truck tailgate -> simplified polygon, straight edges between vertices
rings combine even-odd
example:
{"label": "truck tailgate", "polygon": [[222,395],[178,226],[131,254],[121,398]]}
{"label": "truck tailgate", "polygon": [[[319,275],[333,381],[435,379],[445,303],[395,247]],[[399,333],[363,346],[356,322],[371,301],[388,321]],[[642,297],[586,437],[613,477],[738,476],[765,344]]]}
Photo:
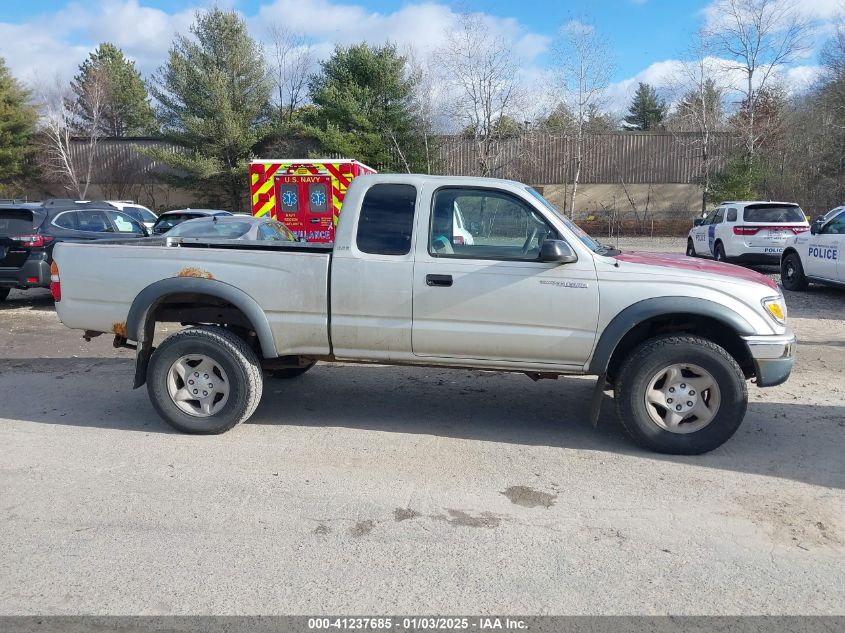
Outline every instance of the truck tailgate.
{"label": "truck tailgate", "polygon": [[[57,313],[64,324],[72,328],[124,334],[126,319],[133,301],[142,290],[159,280],[175,277],[199,277],[232,285],[249,295],[263,310],[273,333],[277,354],[324,354],[329,352],[327,301],[328,274],[330,254],[324,251],[307,251],[293,252],[276,249],[261,250],[253,248],[193,248],[165,246],[158,242],[151,244],[136,241],[130,244],[100,243],[60,243],[55,249],[54,258],[60,271],[62,298],[57,304]],[[134,341],[134,332],[127,332],[125,336]]]}

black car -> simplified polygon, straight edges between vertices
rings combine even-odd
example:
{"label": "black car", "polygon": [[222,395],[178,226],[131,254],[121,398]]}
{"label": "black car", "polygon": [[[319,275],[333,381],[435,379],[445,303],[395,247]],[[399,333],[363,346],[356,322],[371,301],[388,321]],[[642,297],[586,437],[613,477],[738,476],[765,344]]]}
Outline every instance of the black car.
{"label": "black car", "polygon": [[112,240],[147,237],[147,229],[129,215],[112,207],[80,203],[55,204],[13,203],[0,205],[0,301],[5,300],[12,288],[25,289],[39,287],[49,287],[53,248],[58,241]]}
{"label": "black car", "polygon": [[232,216],[233,214],[227,211],[208,209],[181,209],[164,212],[160,215],[153,226],[152,231],[153,235],[160,235],[168,232],[169,230],[187,220],[209,217],[215,217]]}

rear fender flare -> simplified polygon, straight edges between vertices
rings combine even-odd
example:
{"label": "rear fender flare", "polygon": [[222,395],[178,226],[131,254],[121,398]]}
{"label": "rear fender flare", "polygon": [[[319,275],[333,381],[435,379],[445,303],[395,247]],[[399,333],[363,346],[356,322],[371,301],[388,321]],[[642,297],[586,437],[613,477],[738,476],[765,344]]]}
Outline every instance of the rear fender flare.
{"label": "rear fender flare", "polygon": [[194,277],[173,277],[158,281],[148,286],[136,296],[130,308],[126,323],[126,337],[137,342],[135,389],[145,383],[146,366],[152,351],[152,336],[154,329],[154,323],[151,318],[157,307],[173,294],[194,293],[215,297],[229,302],[241,311],[250,322],[257,335],[262,354],[266,358],[273,358],[277,356],[275,341],[265,312],[251,296],[236,287],[217,280]]}
{"label": "rear fender flare", "polygon": [[592,375],[602,375],[606,373],[612,356],[617,346],[630,331],[639,324],[655,317],[674,314],[685,314],[708,317],[729,327],[739,335],[752,335],[757,333],[744,317],[718,303],[705,299],[690,297],[658,297],[638,302],[624,309],[615,316],[601,334],[589,364],[588,373]]}

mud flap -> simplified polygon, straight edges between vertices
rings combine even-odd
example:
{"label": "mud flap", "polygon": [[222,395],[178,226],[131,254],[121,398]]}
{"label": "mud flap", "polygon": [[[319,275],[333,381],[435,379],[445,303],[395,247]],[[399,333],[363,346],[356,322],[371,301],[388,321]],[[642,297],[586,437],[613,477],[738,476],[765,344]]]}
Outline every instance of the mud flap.
{"label": "mud flap", "polygon": [[593,427],[597,427],[598,422],[605,393],[609,386],[606,381],[606,374],[602,374],[598,376],[593,392],[589,414],[589,419]]}

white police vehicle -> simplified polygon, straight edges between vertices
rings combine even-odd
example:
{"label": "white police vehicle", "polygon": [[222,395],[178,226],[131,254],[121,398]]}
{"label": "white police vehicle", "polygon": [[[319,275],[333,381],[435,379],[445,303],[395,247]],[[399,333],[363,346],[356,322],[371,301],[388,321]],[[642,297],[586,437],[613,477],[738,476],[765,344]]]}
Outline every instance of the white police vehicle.
{"label": "white police vehicle", "polygon": [[788,239],[809,230],[809,224],[800,206],[794,203],[765,201],[728,201],[721,204],[704,218],[695,220],[695,225],[689,232],[686,252],[688,256],[706,256],[721,261],[755,264],[778,264]]}
{"label": "white police vehicle", "polygon": [[809,233],[800,235],[788,240],[781,261],[781,274],[782,284],[787,290],[798,291],[805,290],[810,282],[845,287],[845,207],[839,207],[836,213],[827,213],[821,222],[814,222]]}

